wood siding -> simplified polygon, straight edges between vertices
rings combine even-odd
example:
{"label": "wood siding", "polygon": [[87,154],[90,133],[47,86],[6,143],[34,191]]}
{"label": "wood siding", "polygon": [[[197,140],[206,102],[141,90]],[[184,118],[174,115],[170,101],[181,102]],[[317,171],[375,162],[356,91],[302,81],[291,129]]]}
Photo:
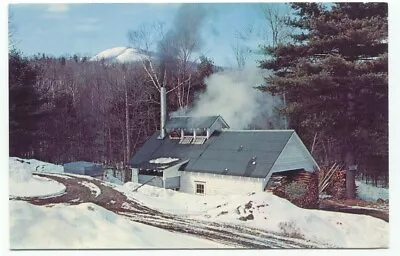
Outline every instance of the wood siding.
{"label": "wood siding", "polygon": [[196,182],[203,183],[205,184],[205,195],[220,195],[243,194],[247,194],[253,192],[259,192],[263,191],[263,179],[255,178],[242,177],[223,175],[216,175],[207,173],[187,172],[182,171],[181,174],[180,187],[180,191],[186,193],[195,194]]}

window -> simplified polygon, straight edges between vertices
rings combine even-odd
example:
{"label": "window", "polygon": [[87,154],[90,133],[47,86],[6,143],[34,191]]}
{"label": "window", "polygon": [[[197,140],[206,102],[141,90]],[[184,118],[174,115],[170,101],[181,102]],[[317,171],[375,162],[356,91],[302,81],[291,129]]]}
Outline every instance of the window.
{"label": "window", "polygon": [[190,144],[193,139],[193,137],[187,137],[185,136],[181,138],[179,142],[179,144]]}
{"label": "window", "polygon": [[197,138],[193,140],[192,143],[193,144],[201,145],[204,144],[205,140],[206,142],[206,137],[195,137]]}
{"label": "window", "polygon": [[203,183],[196,183],[196,194],[205,194],[205,184]]}
{"label": "window", "polygon": [[169,133],[169,138],[172,139],[180,139],[181,135],[179,131],[173,130]]}

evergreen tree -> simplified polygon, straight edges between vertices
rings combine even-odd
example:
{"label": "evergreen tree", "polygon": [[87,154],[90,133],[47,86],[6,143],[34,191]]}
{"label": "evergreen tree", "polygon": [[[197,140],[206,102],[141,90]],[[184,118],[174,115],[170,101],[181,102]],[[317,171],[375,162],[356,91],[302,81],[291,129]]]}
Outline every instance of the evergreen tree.
{"label": "evergreen tree", "polygon": [[[287,106],[281,111],[290,117],[292,127],[311,143],[315,133],[321,138],[330,138],[336,149],[332,154],[335,161],[344,161],[347,169],[374,170],[384,174],[388,170],[388,42],[387,3],[337,3],[329,9],[320,4],[311,3],[292,4],[297,16],[288,22],[297,29],[297,34],[293,35],[294,43],[263,48],[268,58],[261,62],[261,68],[274,70],[274,75],[265,79],[268,86],[259,87],[263,90],[286,96]],[[348,176],[348,198],[354,197],[354,176]]]}
{"label": "evergreen tree", "polygon": [[9,133],[10,155],[15,156],[27,156],[32,157],[35,153],[34,148],[38,148],[34,145],[38,140],[37,136],[39,135],[38,125],[45,115],[42,108],[46,101],[35,87],[36,80],[39,73],[39,70],[31,65],[27,59],[21,57],[20,53],[15,50],[11,50],[9,54]]}

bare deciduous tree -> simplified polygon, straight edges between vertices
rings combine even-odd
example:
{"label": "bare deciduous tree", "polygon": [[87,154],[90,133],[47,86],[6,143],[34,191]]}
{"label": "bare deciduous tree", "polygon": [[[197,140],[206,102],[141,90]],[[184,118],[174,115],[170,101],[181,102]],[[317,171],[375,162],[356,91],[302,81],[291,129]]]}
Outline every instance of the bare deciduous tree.
{"label": "bare deciduous tree", "polygon": [[290,13],[290,8],[284,4],[284,6],[270,3],[260,4],[261,9],[263,16],[267,22],[267,30],[270,29],[271,33],[271,38],[272,46],[275,46],[281,43],[286,42],[290,39],[290,35],[293,31],[293,28],[287,25],[286,22],[289,17]]}

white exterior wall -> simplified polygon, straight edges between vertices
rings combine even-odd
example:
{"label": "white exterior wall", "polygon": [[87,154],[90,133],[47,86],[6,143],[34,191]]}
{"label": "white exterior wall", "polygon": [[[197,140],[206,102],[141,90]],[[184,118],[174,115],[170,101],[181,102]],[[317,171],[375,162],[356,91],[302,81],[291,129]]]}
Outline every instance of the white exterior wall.
{"label": "white exterior wall", "polygon": [[216,175],[207,173],[189,172],[181,171],[180,187],[180,191],[186,193],[195,194],[196,185],[196,181],[200,182],[205,184],[205,195],[220,195],[243,194],[247,194],[253,192],[258,192],[263,191],[263,179],[233,176],[223,175]]}
{"label": "white exterior wall", "polygon": [[138,183],[138,169],[136,168],[132,168],[132,182]]}
{"label": "white exterior wall", "polygon": [[175,177],[179,176],[182,174],[178,170],[182,165],[188,162],[189,161],[186,161],[182,162],[164,170],[163,173],[163,179]]}
{"label": "white exterior wall", "polygon": [[285,171],[297,169],[303,169],[310,172],[313,172],[315,167],[318,168],[318,166],[296,133],[293,133],[289,140],[287,144],[276,161],[269,174],[271,174],[274,172]]}

